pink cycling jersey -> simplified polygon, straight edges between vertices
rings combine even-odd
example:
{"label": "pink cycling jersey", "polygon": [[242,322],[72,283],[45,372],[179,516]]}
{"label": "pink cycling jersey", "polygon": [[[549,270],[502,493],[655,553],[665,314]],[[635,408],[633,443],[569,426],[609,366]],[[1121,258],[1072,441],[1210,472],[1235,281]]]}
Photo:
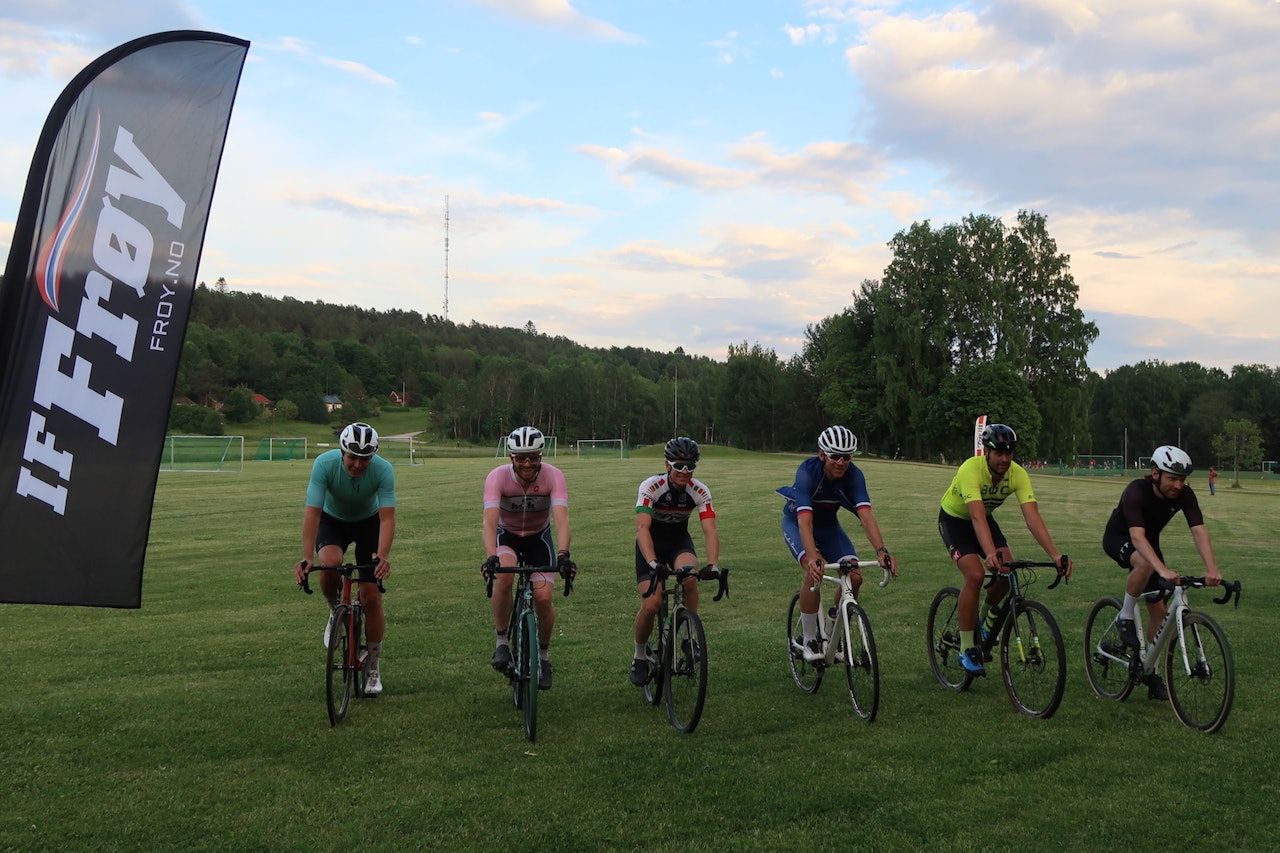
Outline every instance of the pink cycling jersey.
{"label": "pink cycling jersey", "polygon": [[483,496],[484,509],[495,508],[499,510],[499,528],[512,534],[526,536],[538,534],[549,526],[552,506],[568,506],[567,488],[563,473],[553,465],[543,463],[536,478],[526,489],[516,476],[512,465],[506,464],[492,470],[486,478]]}

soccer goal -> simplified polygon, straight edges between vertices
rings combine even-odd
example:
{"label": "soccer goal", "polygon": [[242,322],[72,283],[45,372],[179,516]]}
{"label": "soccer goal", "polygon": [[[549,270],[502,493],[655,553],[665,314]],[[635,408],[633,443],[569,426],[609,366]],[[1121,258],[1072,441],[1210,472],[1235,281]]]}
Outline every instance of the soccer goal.
{"label": "soccer goal", "polygon": [[424,464],[421,455],[423,445],[411,436],[403,437],[381,437],[378,454],[393,465],[419,465]]}
{"label": "soccer goal", "polygon": [[300,459],[308,458],[307,438],[303,437],[269,437],[261,439],[254,457],[255,461],[276,461]]}
{"label": "soccer goal", "polygon": [[239,473],[243,471],[244,453],[244,436],[234,436],[166,435],[159,471],[205,472],[228,472]]}
{"label": "soccer goal", "polygon": [[576,445],[578,458],[629,458],[629,452],[625,441],[620,438],[615,439],[579,439]]}
{"label": "soccer goal", "polygon": [[[558,445],[556,436],[552,435],[544,435],[545,443],[543,452],[543,456],[553,458],[557,457],[557,449]],[[496,450],[495,457],[500,458],[508,455],[507,442],[507,436],[503,435],[499,440]]]}

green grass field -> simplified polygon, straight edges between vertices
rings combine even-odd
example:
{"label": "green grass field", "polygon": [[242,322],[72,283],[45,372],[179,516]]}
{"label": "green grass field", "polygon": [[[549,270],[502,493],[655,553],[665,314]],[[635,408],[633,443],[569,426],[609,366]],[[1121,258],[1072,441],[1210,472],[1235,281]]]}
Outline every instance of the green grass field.
{"label": "green grass field", "polygon": [[[785,607],[799,580],[778,531],[778,486],[789,482],[798,459],[709,449],[698,471],[714,492],[733,597],[701,608],[708,634],[711,686],[697,733],[680,736],[627,680],[634,609],[633,504],[639,480],[660,468],[656,449],[639,450],[629,461],[557,459],[568,476],[579,579],[572,597],[557,599],[554,690],[541,696],[538,743],[527,743],[504,681],[488,668],[493,632],[480,575],[480,486],[493,458],[443,458],[397,469],[400,503],[381,697],[356,703],[342,726],[329,728],[323,694],[322,599],[302,595],[291,582],[309,462],[246,463],[243,474],[162,473],[156,497],[141,611],[7,606],[0,611],[12,642],[7,688],[0,693],[0,848],[5,849],[717,849],[1277,849],[1280,837],[1275,821],[1279,679],[1266,673],[1280,579],[1264,562],[1275,543],[1280,487],[1264,482],[1201,496],[1225,575],[1245,584],[1240,609],[1217,608],[1203,592],[1191,599],[1223,625],[1233,646],[1238,680],[1234,711],[1221,733],[1205,736],[1182,727],[1168,706],[1137,695],[1123,705],[1093,698],[1082,665],[1082,622],[1094,598],[1121,590],[1122,574],[1100,551],[1101,530],[1124,480],[1033,476],[1044,514],[1059,544],[1076,559],[1071,585],[1029,590],[1056,614],[1069,648],[1067,695],[1051,721],[1028,719],[1013,711],[995,671],[964,694],[936,684],[925,656],[924,621],[933,593],[959,579],[935,532],[936,505],[952,470],[904,463],[864,462],[882,529],[903,570],[890,588],[863,587],[882,664],[882,702],[876,723],[858,721],[837,673],[813,696],[794,687],[784,657]],[[1191,539],[1179,518],[1165,534],[1165,551],[1175,569],[1198,570]],[[1040,557],[1014,505],[998,514],[1019,555]]]}

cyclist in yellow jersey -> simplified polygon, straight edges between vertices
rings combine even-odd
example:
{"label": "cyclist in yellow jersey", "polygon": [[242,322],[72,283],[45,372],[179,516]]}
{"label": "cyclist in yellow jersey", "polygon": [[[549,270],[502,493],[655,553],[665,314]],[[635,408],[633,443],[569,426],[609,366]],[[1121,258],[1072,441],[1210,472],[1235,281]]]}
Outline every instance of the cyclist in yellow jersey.
{"label": "cyclist in yellow jersey", "polygon": [[[1014,560],[1004,534],[991,514],[1010,496],[1016,497],[1028,529],[1037,542],[1069,579],[1072,569],[1071,561],[1062,566],[1062,556],[1056,547],[1043,520],[1026,470],[1011,459],[1018,443],[1013,429],[1003,424],[990,424],[983,431],[981,440],[985,453],[962,463],[942,499],[938,525],[943,540],[964,579],[958,602],[958,621],[963,652],[960,659],[964,669],[974,675],[985,675],[984,658],[975,635],[979,627],[978,598],[987,570],[1000,570],[1001,564]],[[1001,600],[1008,590],[1008,582],[1002,580],[989,587],[983,609],[984,634],[987,612]]]}

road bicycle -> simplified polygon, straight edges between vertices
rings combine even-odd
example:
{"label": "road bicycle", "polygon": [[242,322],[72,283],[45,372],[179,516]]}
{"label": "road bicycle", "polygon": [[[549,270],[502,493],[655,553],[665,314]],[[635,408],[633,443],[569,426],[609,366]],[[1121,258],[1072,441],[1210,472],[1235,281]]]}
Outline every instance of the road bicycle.
{"label": "road bicycle", "polygon": [[661,594],[656,623],[658,630],[657,648],[647,647],[649,663],[647,680],[642,687],[644,697],[650,705],[658,705],[665,693],[668,718],[674,729],[683,733],[692,733],[698,725],[705,703],[708,663],[704,628],[698,614],[685,606],[683,582],[690,577],[698,581],[718,578],[719,588],[713,600],[718,601],[729,594],[728,568],[720,568],[717,575],[707,567],[699,571],[690,565],[674,570],[665,564],[651,572],[649,586],[643,594],[646,598],[654,594]]}
{"label": "road bicycle", "polygon": [[[992,660],[994,647],[999,646],[1000,670],[1006,691],[1013,705],[1023,714],[1047,720],[1055,713],[1064,695],[1066,674],[1066,653],[1060,629],[1046,605],[1026,597],[1025,590],[1037,581],[1035,568],[1054,568],[1057,575],[1047,589],[1053,590],[1064,579],[1069,557],[1063,554],[1059,564],[1019,559],[1002,564],[1001,569],[988,571],[987,588],[1000,579],[1007,580],[1009,587],[1003,599],[993,610],[997,620],[989,632],[979,624],[977,646],[986,661]],[[968,690],[975,677],[960,663],[961,649],[958,621],[959,588],[947,587],[938,592],[930,607],[927,623],[928,658],[933,673],[940,684],[956,691]]]}
{"label": "road bicycle", "polygon": [[[1169,601],[1164,619],[1152,641],[1148,644],[1137,607],[1133,613],[1139,647],[1127,646],[1121,641],[1118,624],[1121,602],[1116,596],[1104,596],[1094,603],[1086,620],[1084,646],[1086,669],[1091,688],[1099,697],[1125,701],[1138,684],[1150,681],[1160,668],[1174,713],[1185,726],[1207,733],[1215,732],[1225,723],[1233,703],[1235,680],[1233,657],[1223,630],[1209,615],[1190,609],[1185,589],[1205,587],[1204,577],[1179,576],[1177,582],[1160,580],[1160,587],[1139,596],[1148,601],[1165,598]],[[1237,581],[1222,583],[1222,596],[1212,600],[1219,605],[1233,600],[1238,608],[1241,584]]]}
{"label": "road bicycle", "polygon": [[[539,663],[539,628],[533,593],[534,587],[533,574],[554,573],[559,569],[554,566],[532,567],[521,564],[513,567],[482,567],[488,597],[492,598],[494,581],[497,574],[513,574],[517,576],[513,587],[514,605],[508,631],[512,652],[510,664],[505,673],[509,680],[514,706],[523,712],[524,731],[528,742],[535,742],[537,730]],[[573,574],[561,573],[565,581],[563,595],[568,596],[572,590]]]}
{"label": "road bicycle", "polygon": [[358,584],[376,584],[380,591],[385,591],[382,581],[373,577],[373,571],[379,561],[362,564],[346,564],[330,566],[312,565],[306,567],[301,586],[306,594],[312,594],[308,579],[311,572],[322,571],[336,572],[342,581],[340,602],[331,609],[325,633],[327,638],[325,680],[326,701],[331,726],[335,726],[345,718],[353,694],[358,698],[363,698],[368,675],[368,648],[363,632],[364,618],[363,607],[358,595],[353,597],[352,593]]}
{"label": "road bicycle", "polygon": [[800,591],[795,592],[790,601],[787,619],[787,643],[789,668],[796,685],[806,693],[816,693],[821,685],[826,668],[843,664],[852,707],[860,717],[869,722],[875,719],[879,703],[879,665],[875,642],[868,617],[854,595],[849,575],[852,570],[879,567],[883,569],[883,579],[877,584],[883,589],[891,578],[889,570],[876,560],[844,560],[839,562],[823,564],[824,576],[810,590],[816,592],[823,582],[838,584],[840,591],[838,605],[828,610],[821,639],[826,655],[819,661],[806,661],[804,654],[804,638],[800,607]]}

